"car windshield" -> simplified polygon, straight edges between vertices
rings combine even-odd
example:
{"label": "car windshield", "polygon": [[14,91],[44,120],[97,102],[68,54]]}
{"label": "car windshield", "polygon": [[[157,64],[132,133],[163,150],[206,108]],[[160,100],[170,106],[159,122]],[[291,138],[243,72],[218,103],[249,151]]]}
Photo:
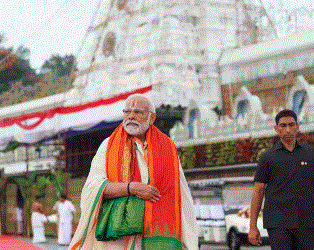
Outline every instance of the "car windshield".
{"label": "car windshield", "polygon": [[236,184],[238,185],[226,185],[222,192],[222,196],[224,204],[224,208],[225,210],[232,209],[240,209],[248,207],[250,207],[250,203],[252,198],[253,189],[253,185],[240,185]]}

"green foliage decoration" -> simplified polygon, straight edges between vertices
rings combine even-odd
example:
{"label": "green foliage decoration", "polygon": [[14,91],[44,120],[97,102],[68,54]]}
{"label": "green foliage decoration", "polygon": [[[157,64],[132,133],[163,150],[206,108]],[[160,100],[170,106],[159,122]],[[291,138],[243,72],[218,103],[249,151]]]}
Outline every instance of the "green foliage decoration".
{"label": "green foliage decoration", "polygon": [[63,169],[57,169],[54,173],[54,175],[52,180],[53,186],[54,186],[57,197],[59,199],[61,194],[64,193],[65,193],[65,187],[67,179],[68,179],[72,176],[71,175],[70,173],[65,173]]}
{"label": "green foliage decoration", "polygon": [[[212,167],[216,166],[240,164],[247,163],[257,163],[261,155],[267,150],[275,144],[279,137],[274,137],[249,138],[243,139],[238,139],[227,141],[214,142],[206,144],[185,146],[178,149],[179,153],[180,160],[183,168],[197,168]],[[310,145],[314,145],[314,133],[304,133],[300,136],[299,140],[304,143]]]}
{"label": "green foliage decoration", "polygon": [[42,196],[42,198],[45,194],[45,190],[47,185],[51,184],[51,182],[50,177],[42,176],[40,176],[36,178],[36,181],[33,185],[37,191],[38,195]]}
{"label": "green foliage decoration", "polygon": [[0,152],[4,153],[8,153],[7,152],[15,150],[17,147],[21,146],[21,143],[17,142],[13,142],[13,143],[8,146],[8,147],[3,150],[0,150]]}
{"label": "green foliage decoration", "polygon": [[15,179],[15,180],[18,185],[22,195],[27,207],[30,206],[31,202],[32,194],[32,187],[34,186],[36,178],[36,172],[32,172],[31,174],[30,172],[29,178],[20,178],[22,177]]}
{"label": "green foliage decoration", "polygon": [[31,232],[31,208],[32,192],[33,188],[36,178],[37,172],[33,172],[29,174],[28,178],[19,178],[15,179],[15,180],[18,185],[24,200],[24,209],[25,213],[24,216],[26,217],[25,220],[26,236],[30,238]]}
{"label": "green foliage decoration", "polygon": [[206,166],[211,166],[215,165],[215,161],[216,162],[214,158],[215,151],[214,146],[214,145],[212,142],[211,144],[207,144],[206,146],[206,150],[207,158],[205,165],[206,163]]}
{"label": "green foliage decoration", "polygon": [[182,168],[193,168],[194,166],[194,157],[195,153],[194,150],[194,146],[186,146],[181,149],[181,160]]}
{"label": "green foliage decoration", "polygon": [[232,141],[227,141],[223,143],[220,149],[220,153],[219,154],[220,156],[217,161],[217,165],[223,165],[234,164],[236,161],[235,150],[235,146],[236,142],[234,140]]}
{"label": "green foliage decoration", "polygon": [[254,138],[252,141],[253,145],[252,150],[252,162],[258,162],[261,155],[271,147],[273,146],[273,141],[272,143],[273,138],[271,137],[264,137],[260,138]]}

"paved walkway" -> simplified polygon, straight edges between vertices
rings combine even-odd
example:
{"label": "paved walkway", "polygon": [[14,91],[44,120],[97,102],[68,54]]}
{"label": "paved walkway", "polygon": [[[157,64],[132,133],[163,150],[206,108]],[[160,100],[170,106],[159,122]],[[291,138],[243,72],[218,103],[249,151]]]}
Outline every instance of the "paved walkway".
{"label": "paved walkway", "polygon": [[[44,250],[66,250],[69,248],[66,246],[59,246],[56,238],[46,237],[47,239],[47,243],[33,244],[34,245]],[[206,245],[201,246],[201,250],[228,250],[228,247],[224,245],[216,244],[210,244]],[[255,247],[243,246],[242,245],[241,250],[270,250],[270,246]],[[32,243],[32,239],[30,238],[16,236],[17,239],[30,243]]]}
{"label": "paved walkway", "polygon": [[[209,244],[207,245],[203,245],[200,250],[229,250],[229,249],[226,245],[214,244]],[[271,250],[270,246],[263,246],[259,247],[251,246],[241,246],[240,250]]]}
{"label": "paved walkway", "polygon": [[[57,239],[55,238],[46,237],[47,241],[46,243],[38,243],[33,245],[40,247],[44,250],[67,250],[68,248],[68,246],[59,246],[57,242]],[[32,239],[30,238],[21,237],[20,239],[26,242],[32,243]]]}

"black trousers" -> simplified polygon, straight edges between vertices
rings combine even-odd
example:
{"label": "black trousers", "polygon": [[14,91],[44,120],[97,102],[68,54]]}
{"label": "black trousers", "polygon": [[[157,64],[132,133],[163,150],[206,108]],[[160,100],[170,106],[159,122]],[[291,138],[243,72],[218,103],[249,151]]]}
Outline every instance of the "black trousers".
{"label": "black trousers", "polygon": [[273,250],[309,250],[314,249],[314,228],[293,229],[288,229],[275,228],[271,229],[267,229],[269,237],[271,248]]}

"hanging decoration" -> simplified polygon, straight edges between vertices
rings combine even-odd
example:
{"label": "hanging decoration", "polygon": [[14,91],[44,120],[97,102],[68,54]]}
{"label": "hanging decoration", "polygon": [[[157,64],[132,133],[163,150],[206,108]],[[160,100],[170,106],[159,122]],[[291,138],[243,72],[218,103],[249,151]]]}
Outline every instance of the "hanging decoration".
{"label": "hanging decoration", "polygon": [[6,119],[0,120],[0,150],[4,150],[10,146],[15,145],[11,143],[13,142],[32,144],[52,137],[59,133],[63,133],[69,131],[81,131],[89,129],[99,124],[111,126],[112,122],[122,121],[123,117],[122,111],[125,105],[125,101],[130,95],[138,93],[143,94],[149,97],[152,90],[152,86],[148,86],[148,87],[140,89],[107,99],[102,99],[92,102],[74,106],[64,107],[58,107],[48,110],[15,117],[11,117]]}

